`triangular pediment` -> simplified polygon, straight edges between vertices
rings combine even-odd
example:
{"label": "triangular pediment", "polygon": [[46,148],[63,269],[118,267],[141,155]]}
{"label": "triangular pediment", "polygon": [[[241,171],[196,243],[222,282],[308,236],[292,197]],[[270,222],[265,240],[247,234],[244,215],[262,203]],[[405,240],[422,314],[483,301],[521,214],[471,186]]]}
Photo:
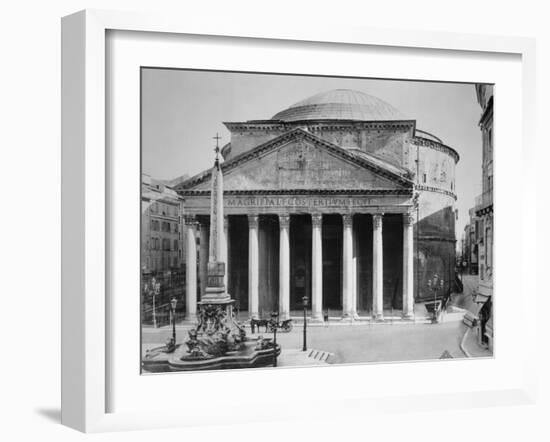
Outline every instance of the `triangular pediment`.
{"label": "triangular pediment", "polygon": [[[297,129],[226,162],[222,166],[224,177],[224,191],[271,190],[346,190],[394,190],[412,188],[412,183],[404,170],[401,174],[397,168],[377,159],[370,161],[367,155],[355,155],[344,149],[327,142],[301,129]],[[209,190],[210,182],[210,172],[206,171],[182,184],[181,190]]]}

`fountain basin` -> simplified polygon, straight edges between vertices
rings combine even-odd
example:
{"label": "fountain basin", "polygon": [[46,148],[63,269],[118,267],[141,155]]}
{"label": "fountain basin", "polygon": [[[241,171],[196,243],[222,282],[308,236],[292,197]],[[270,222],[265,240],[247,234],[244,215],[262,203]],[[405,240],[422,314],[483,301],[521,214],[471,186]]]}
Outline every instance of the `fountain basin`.
{"label": "fountain basin", "polygon": [[[230,351],[222,356],[216,357],[210,357],[199,359],[188,359],[188,353],[185,345],[178,345],[172,353],[168,353],[165,346],[155,348],[147,352],[142,361],[142,366],[145,371],[154,373],[165,372],[196,371],[226,369],[252,368],[269,366],[273,365],[273,346],[262,349],[256,349],[258,340],[247,340],[244,344],[244,348],[237,351]],[[281,352],[281,348],[278,344],[275,350],[278,357]]]}

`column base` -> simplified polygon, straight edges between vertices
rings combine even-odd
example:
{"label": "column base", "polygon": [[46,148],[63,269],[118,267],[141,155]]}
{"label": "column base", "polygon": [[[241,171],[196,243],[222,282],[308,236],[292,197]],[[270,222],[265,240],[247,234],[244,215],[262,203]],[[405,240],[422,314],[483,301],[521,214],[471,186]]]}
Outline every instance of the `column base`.
{"label": "column base", "polygon": [[346,322],[350,323],[356,321],[357,321],[360,319],[358,314],[355,312],[349,312],[351,313],[346,313],[341,317],[340,322],[342,322],[346,323]]}
{"label": "column base", "polygon": [[281,312],[279,315],[279,320],[281,321],[290,319],[290,313],[288,312]]}
{"label": "column base", "polygon": [[311,317],[307,318],[308,323],[317,324],[322,324],[325,322],[323,317],[322,313],[316,313]]}
{"label": "column base", "polygon": [[197,322],[197,317],[196,313],[187,313],[184,320],[190,322]]}
{"label": "column base", "polygon": [[414,321],[415,317],[414,318],[414,313],[403,313],[402,318],[402,320],[407,321]]}
{"label": "column base", "polygon": [[375,322],[384,322],[384,317],[382,313],[377,313],[372,316],[372,320]]}

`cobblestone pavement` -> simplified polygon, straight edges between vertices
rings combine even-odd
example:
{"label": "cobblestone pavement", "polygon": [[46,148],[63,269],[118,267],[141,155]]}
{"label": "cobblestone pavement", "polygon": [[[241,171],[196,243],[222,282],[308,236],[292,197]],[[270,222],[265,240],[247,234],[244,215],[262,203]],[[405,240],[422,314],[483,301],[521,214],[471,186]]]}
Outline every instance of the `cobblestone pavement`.
{"label": "cobblestone pavement", "polygon": [[477,288],[478,284],[478,275],[462,275],[462,280],[464,289],[462,294],[453,294],[452,297],[451,304],[463,309],[467,310],[477,315],[480,306],[473,301],[473,294]]}
{"label": "cobblestone pavement", "polygon": [[[460,348],[460,342],[466,330],[459,315],[434,325],[428,324],[391,323],[351,325],[332,325],[317,327],[307,327],[307,347],[334,353],[328,362],[332,363],[384,362],[416,360],[439,359],[446,350],[453,358],[465,358],[464,354]],[[277,339],[283,349],[302,349],[303,335],[303,327],[301,321],[295,321],[293,332],[287,333],[278,332]],[[163,344],[170,335],[170,328],[156,329],[143,329],[143,342],[144,348],[153,343]],[[187,339],[187,329],[183,327],[177,327],[177,342]],[[265,337],[272,337],[272,333],[259,333]],[[251,335],[249,327],[247,331],[249,337],[259,336],[257,334]]]}
{"label": "cobblestone pavement", "polygon": [[[464,314],[467,310],[476,316],[481,306],[473,301],[473,295],[477,289],[478,285],[478,275],[463,275],[462,279],[464,288],[463,293],[453,295],[451,301],[451,306],[455,306],[464,310]],[[471,357],[492,357],[493,355],[491,351],[479,345],[477,339],[478,328],[471,328],[464,340],[464,347]]]}

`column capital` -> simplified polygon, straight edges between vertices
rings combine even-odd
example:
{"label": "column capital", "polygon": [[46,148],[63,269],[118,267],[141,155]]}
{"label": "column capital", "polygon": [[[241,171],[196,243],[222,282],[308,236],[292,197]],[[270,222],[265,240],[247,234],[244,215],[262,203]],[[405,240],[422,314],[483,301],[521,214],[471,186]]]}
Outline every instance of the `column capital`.
{"label": "column capital", "polygon": [[258,228],[259,220],[259,215],[257,214],[248,214],[248,218],[249,228]]}
{"label": "column capital", "polygon": [[353,214],[351,213],[345,213],[347,214],[342,214],[343,224],[344,227],[352,227],[353,225]]}
{"label": "column capital", "polygon": [[318,213],[312,213],[311,216],[312,222],[312,226],[315,227],[321,227],[322,225],[322,214]]}
{"label": "column capital", "polygon": [[382,223],[383,213],[377,213],[372,215],[373,219],[373,227],[376,228],[380,228],[382,227]]}
{"label": "column capital", "polygon": [[191,227],[195,227],[197,223],[197,220],[195,215],[184,215],[184,219],[185,225]]}
{"label": "column capital", "polygon": [[210,219],[205,217],[198,218],[197,216],[197,223],[200,227],[202,229],[209,229],[210,223]]}
{"label": "column capital", "polygon": [[413,213],[409,212],[403,214],[403,222],[405,226],[410,226],[414,224],[414,217]]}
{"label": "column capital", "polygon": [[290,214],[279,214],[279,224],[280,228],[288,228],[290,223]]}

